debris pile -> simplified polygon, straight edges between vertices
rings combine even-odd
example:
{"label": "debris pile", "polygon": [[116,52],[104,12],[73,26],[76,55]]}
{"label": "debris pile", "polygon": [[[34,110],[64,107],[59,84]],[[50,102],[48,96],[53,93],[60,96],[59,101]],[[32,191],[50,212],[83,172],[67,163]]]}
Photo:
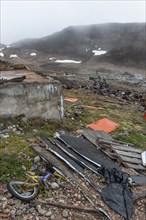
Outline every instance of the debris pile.
{"label": "debris pile", "polygon": [[144,104],[143,102],[145,101],[146,101],[146,93],[143,93],[135,92],[125,89],[127,90],[121,90],[114,88],[107,83],[105,79],[100,76],[98,76],[94,81],[93,85],[90,88],[91,90],[100,95],[115,97],[118,97],[125,100],[132,102],[137,102],[143,101],[142,103]]}
{"label": "debris pile", "polygon": [[[108,135],[103,132],[90,132],[86,131],[83,136],[77,137],[64,134],[56,134],[54,138],[46,137],[42,138],[38,138],[39,145],[31,147],[39,154],[39,156],[43,157],[50,162],[60,170],[67,176],[70,178],[70,181],[78,181],[75,177],[75,173],[82,177],[93,189],[97,192],[98,196],[101,195],[102,199],[108,206],[121,215],[126,219],[131,219],[133,211],[133,196],[131,193],[131,189],[128,185],[133,184],[133,180],[135,180],[134,184],[139,185],[139,182],[134,177],[122,172],[121,168],[118,164],[118,157],[120,157],[116,151],[115,156],[113,153],[115,149],[112,149],[112,159],[109,158],[107,152],[104,153],[104,149],[101,150],[100,144],[101,138],[99,142],[94,140],[102,136],[107,137],[105,141],[118,145],[118,142],[114,142],[111,137],[108,140]],[[105,179],[108,184],[107,186],[101,186],[98,184],[102,182],[97,178],[101,178],[101,174]],[[140,185],[144,184],[146,177],[142,175],[142,182]],[[141,169],[142,165],[139,165],[139,172],[141,170],[145,172],[145,168]],[[123,165],[126,168],[124,161],[121,165]],[[135,170],[133,173],[138,174]],[[114,189],[114,193],[108,193],[113,191]],[[119,201],[118,196],[120,199]]]}

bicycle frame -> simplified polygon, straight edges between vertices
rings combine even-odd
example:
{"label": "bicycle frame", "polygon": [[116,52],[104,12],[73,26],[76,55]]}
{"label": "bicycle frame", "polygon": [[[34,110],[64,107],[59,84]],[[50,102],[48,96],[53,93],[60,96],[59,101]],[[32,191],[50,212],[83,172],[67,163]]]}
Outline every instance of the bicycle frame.
{"label": "bicycle frame", "polygon": [[[36,186],[43,185],[42,182],[44,183],[51,177],[61,178],[62,180],[67,181],[67,179],[58,173],[56,172],[52,173],[54,174],[47,172],[45,176],[41,176],[26,174],[27,178],[25,182],[24,183],[24,187],[32,187]],[[30,181],[32,182],[29,182]]]}

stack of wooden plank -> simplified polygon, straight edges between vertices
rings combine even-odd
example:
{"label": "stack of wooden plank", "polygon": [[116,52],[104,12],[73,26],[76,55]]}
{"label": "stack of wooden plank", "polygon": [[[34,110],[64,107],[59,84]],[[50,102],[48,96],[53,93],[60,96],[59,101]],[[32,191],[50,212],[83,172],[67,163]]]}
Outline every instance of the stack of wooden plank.
{"label": "stack of wooden plank", "polygon": [[142,162],[142,158],[141,153],[142,155],[143,150],[135,148],[131,143],[127,143],[115,140],[108,134],[102,131],[94,131],[86,130],[83,135],[93,143],[107,155],[111,158],[117,161],[118,163],[123,164],[127,167],[129,167],[134,169],[137,171],[141,171],[139,170],[146,172],[146,167],[143,166]]}

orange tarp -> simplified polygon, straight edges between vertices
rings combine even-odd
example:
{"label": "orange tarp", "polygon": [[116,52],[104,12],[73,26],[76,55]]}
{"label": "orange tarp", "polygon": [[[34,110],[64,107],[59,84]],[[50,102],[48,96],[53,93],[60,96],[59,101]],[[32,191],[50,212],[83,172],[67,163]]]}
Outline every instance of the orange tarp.
{"label": "orange tarp", "polygon": [[88,125],[88,127],[89,127],[94,130],[101,130],[106,132],[109,133],[113,131],[118,127],[119,127],[119,124],[116,123],[107,118],[104,118],[98,121]]}
{"label": "orange tarp", "polygon": [[72,102],[74,102],[78,100],[78,98],[65,98],[64,100]]}
{"label": "orange tarp", "polygon": [[146,120],[146,112],[144,115],[144,120]]}
{"label": "orange tarp", "polygon": [[101,107],[91,106],[82,105],[81,107],[84,108],[94,109],[96,110],[105,109]]}

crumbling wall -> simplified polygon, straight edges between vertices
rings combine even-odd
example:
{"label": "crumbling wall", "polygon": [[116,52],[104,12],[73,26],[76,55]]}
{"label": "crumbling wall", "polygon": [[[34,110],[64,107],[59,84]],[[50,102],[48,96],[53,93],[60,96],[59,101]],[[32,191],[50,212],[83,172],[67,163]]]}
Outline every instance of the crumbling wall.
{"label": "crumbling wall", "polygon": [[31,83],[5,83],[1,85],[0,92],[0,101],[1,99],[0,108],[0,117],[13,117],[24,114],[25,116],[29,118],[36,117],[41,117],[47,119],[59,119],[63,118],[63,98],[61,84],[56,82],[50,82],[42,83],[35,82]]}

